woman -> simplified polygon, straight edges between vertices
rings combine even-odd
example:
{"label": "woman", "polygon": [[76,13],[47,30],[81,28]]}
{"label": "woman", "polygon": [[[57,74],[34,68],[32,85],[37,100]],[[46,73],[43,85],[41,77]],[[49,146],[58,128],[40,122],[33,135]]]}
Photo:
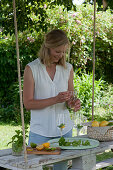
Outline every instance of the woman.
{"label": "woman", "polygon": [[[70,118],[68,110],[66,106],[66,102],[70,106],[76,111],[80,109],[80,101],[78,98],[72,105],[71,98],[71,92],[74,91],[73,80],[73,70],[72,65],[66,62],[66,53],[69,48],[69,41],[65,33],[61,30],[53,30],[45,36],[44,42],[40,50],[39,54],[39,58],[30,63],[25,67],[24,76],[24,81],[23,94],[24,104],[27,110],[31,110],[30,132],[29,135],[29,145],[31,142],[36,143],[42,143],[46,142],[51,139],[58,137],[60,137],[60,131],[57,126],[58,126],[57,122],[59,115],[62,117],[62,115],[67,118],[63,120],[66,125],[63,131],[63,137],[72,137],[72,132],[73,124]],[[67,164],[63,162],[55,165],[54,169],[61,170],[66,169]]]}

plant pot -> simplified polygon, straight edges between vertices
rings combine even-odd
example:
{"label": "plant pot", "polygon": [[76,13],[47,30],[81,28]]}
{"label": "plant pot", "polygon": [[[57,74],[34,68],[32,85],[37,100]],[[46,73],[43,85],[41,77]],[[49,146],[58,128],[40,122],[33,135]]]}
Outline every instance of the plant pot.
{"label": "plant pot", "polygon": [[23,155],[23,146],[24,145],[20,146],[16,143],[12,143],[12,155],[16,156],[20,156]]}

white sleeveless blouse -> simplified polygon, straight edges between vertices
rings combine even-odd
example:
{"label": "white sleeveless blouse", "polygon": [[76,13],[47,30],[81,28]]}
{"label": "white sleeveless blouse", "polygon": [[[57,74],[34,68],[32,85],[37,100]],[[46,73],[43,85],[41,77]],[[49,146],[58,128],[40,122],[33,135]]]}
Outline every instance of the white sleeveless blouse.
{"label": "white sleeveless blouse", "polygon": [[[65,128],[64,128],[62,133],[63,135],[70,131],[72,129],[73,125],[73,123],[71,119],[70,120],[70,115],[65,103],[60,103],[47,107],[43,109],[35,110],[31,110],[30,130],[32,132],[43,136],[50,137],[55,137],[60,136],[60,131],[58,127],[58,124],[63,123],[65,124]],[[28,64],[30,66],[33,76],[35,84],[34,95],[34,99],[44,99],[56,96],[60,92],[67,91],[68,89],[68,82],[72,65],[68,63],[66,63],[67,67],[66,69],[63,67],[59,65],[56,66],[56,70],[55,75],[53,81],[51,79],[47,71],[46,72],[46,67],[45,65],[41,63],[39,59],[37,59]]]}

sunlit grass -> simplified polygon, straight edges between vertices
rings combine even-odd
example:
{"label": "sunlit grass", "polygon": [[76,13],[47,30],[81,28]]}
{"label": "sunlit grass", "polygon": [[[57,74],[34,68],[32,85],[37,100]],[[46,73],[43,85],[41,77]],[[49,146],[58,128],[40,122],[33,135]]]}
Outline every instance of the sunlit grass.
{"label": "sunlit grass", "polygon": [[[97,155],[96,158],[97,162],[103,161],[107,159],[113,158],[113,152],[110,150],[106,150],[105,152]],[[112,165],[104,168],[100,168],[99,170],[113,170],[113,166]]]}
{"label": "sunlit grass", "polygon": [[113,152],[110,150],[106,150],[105,152],[97,155],[97,161],[99,162],[106,159],[113,158]]}
{"label": "sunlit grass", "polygon": [[0,126],[0,150],[4,149],[11,148],[11,144],[7,145],[8,143],[9,142],[10,142],[12,137],[15,133],[15,130],[17,130],[21,129],[21,125],[16,126],[9,124],[5,124],[1,123]]}

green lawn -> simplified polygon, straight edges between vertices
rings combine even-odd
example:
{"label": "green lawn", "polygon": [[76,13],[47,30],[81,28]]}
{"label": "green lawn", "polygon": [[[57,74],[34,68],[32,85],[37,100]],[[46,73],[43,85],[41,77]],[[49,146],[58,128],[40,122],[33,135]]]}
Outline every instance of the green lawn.
{"label": "green lawn", "polygon": [[9,143],[12,137],[15,133],[15,130],[17,130],[21,129],[21,126],[20,125],[16,126],[14,126],[10,124],[6,124],[0,123],[0,150],[4,149],[11,148],[11,144],[10,143],[7,147],[8,141]]}

